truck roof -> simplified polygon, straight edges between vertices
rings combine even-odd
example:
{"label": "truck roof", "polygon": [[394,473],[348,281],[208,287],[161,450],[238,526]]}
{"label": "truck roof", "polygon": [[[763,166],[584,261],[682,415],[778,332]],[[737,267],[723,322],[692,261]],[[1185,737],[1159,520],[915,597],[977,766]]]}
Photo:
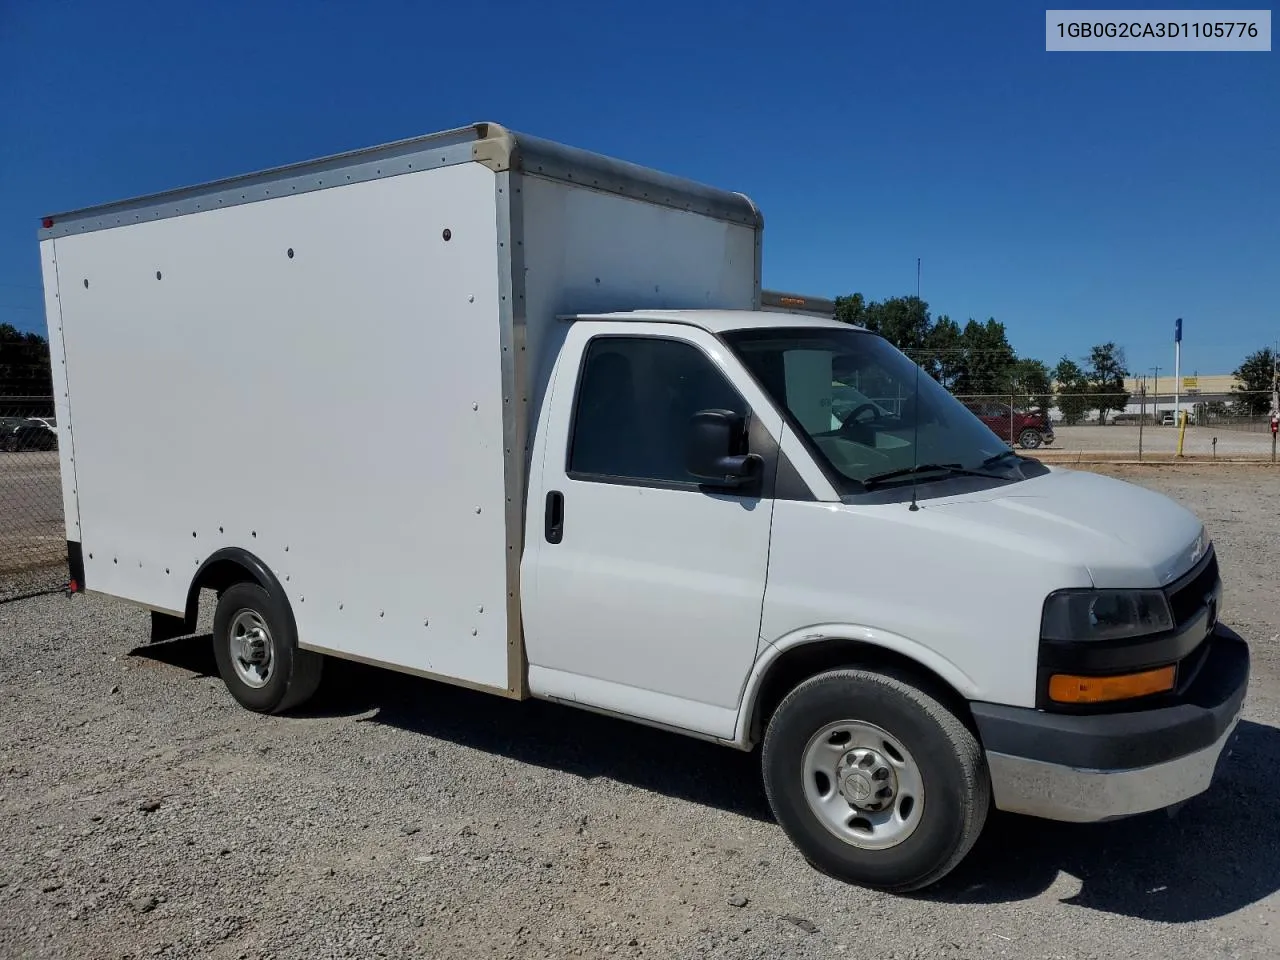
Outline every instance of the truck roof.
{"label": "truck roof", "polygon": [[649,322],[665,322],[697,327],[713,334],[738,330],[772,328],[811,328],[850,330],[863,330],[864,328],[831,319],[765,310],[711,310],[705,309],[681,310],[643,309],[643,310],[569,315],[562,318],[570,321],[585,320],[622,323]]}
{"label": "truck roof", "polygon": [[468,162],[478,162],[497,172],[514,171],[673,208],[760,228],[763,222],[759,209],[746,195],[719,189],[643,166],[514,131],[492,122],[480,123],[206,183],[45,216],[38,235],[42,240],[258,201]]}

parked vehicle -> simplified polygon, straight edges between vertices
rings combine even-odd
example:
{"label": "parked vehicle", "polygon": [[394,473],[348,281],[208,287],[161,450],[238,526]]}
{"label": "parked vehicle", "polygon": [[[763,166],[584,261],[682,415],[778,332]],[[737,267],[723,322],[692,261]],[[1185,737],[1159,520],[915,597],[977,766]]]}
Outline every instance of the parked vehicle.
{"label": "parked vehicle", "polygon": [[57,448],[57,432],[51,421],[43,418],[4,418],[4,422],[0,422],[0,449],[11,452],[34,450],[52,450]]}
{"label": "parked vehicle", "polygon": [[1161,419],[1161,426],[1177,426],[1177,418],[1174,412],[1169,411],[1162,414]]}
{"label": "parked vehicle", "polygon": [[1011,445],[1015,444],[1025,449],[1033,449],[1054,443],[1055,435],[1048,417],[1039,410],[1021,411],[1011,408],[1009,404],[982,401],[965,403],[967,407],[1002,440]]}
{"label": "parked vehicle", "polygon": [[[40,237],[56,368],[68,545],[73,584],[150,607],[153,640],[194,631],[201,587],[214,590],[213,653],[228,691],[249,710],[276,714],[304,704],[328,663],[352,658],[508,697],[554,700],[760,753],[765,788],[778,822],[813,865],[850,881],[893,890],[915,890],[947,874],[969,851],[991,808],[1089,822],[1170,806],[1204,791],[1241,712],[1250,664],[1247,644],[1217,621],[1222,584],[1203,525],[1181,505],[1140,487],[1023,458],[881,336],[828,319],[759,310],[762,217],[748,198],[485,124],[45,220]],[[145,421],[119,416],[158,395],[166,399]],[[866,398],[833,418],[842,385]]]}

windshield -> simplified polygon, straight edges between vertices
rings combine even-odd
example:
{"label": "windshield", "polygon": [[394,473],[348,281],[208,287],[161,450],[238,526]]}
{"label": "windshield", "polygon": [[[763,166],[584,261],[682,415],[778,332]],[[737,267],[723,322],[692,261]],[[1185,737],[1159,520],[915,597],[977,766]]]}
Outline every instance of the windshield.
{"label": "windshield", "polygon": [[917,481],[921,483],[967,472],[989,473],[1002,480],[1019,479],[1006,471],[1018,463],[1010,447],[940,385],[903,354],[878,335],[851,328],[847,331],[827,328],[778,328],[733,331],[723,337],[827,466],[846,493],[864,491],[880,484]]}

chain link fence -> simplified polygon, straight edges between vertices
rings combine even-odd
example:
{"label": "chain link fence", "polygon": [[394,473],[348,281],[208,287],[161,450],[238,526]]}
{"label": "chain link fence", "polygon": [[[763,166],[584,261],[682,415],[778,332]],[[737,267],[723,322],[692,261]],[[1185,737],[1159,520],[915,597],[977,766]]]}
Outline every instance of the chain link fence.
{"label": "chain link fence", "polygon": [[958,399],[1005,441],[1044,460],[1208,460],[1276,462],[1276,443],[1272,428],[1273,393],[1263,391],[1237,391],[1223,396],[1077,393],[957,395]]}
{"label": "chain link fence", "polygon": [[64,588],[68,575],[66,539],[58,454],[58,432],[52,396],[0,396],[0,602]]}
{"label": "chain link fence", "polygon": [[[1272,394],[1260,392],[1235,392],[1221,396],[1104,394],[1080,393],[958,395],[958,399],[1008,443],[1048,462],[1112,460],[1207,460],[1276,462],[1276,442],[1271,426]],[[0,601],[62,589],[67,583],[67,557],[58,454],[58,432],[52,396],[5,396],[0,383]]]}

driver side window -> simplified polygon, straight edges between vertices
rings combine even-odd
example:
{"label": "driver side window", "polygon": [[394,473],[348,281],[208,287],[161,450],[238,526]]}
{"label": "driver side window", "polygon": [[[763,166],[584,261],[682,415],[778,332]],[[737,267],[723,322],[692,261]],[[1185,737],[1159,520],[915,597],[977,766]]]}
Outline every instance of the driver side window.
{"label": "driver side window", "polygon": [[567,471],[572,478],[698,486],[698,482],[685,468],[685,448],[693,415],[703,409],[728,409],[746,418],[750,412],[747,404],[706,354],[687,342],[657,337],[604,336],[595,337],[587,347],[576,399]]}

